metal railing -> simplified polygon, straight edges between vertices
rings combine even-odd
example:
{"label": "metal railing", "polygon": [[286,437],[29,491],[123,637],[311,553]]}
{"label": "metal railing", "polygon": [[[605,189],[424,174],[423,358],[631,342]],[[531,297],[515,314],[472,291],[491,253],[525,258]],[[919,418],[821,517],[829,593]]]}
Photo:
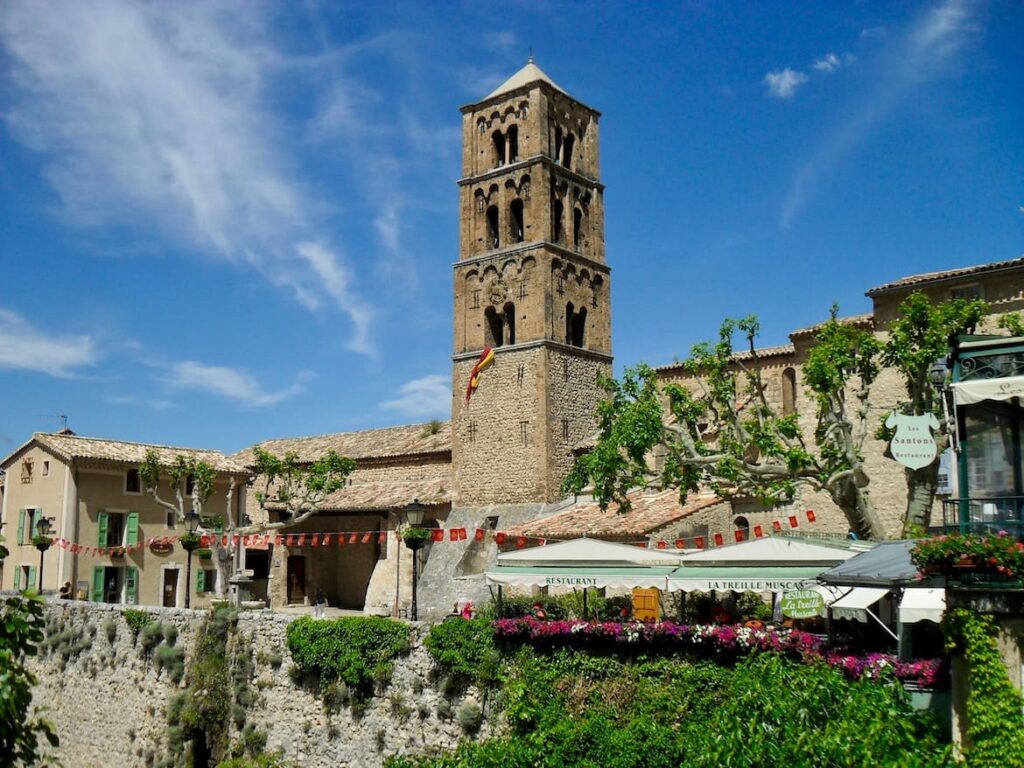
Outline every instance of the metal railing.
{"label": "metal railing", "polygon": [[977,534],[996,533],[1003,531],[1024,541],[1024,496],[972,497],[967,498],[942,500],[942,522],[931,526],[929,531],[950,533],[955,532]]}

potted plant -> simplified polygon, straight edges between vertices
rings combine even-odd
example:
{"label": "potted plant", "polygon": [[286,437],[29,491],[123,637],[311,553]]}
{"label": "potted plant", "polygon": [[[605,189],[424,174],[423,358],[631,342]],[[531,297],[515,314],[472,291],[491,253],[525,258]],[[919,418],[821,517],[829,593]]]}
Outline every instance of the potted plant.
{"label": "potted plant", "polygon": [[911,560],[923,574],[941,574],[948,575],[968,573],[994,575],[1001,578],[1018,579],[1024,576],[1024,543],[1017,541],[1005,531],[982,536],[953,534],[921,540],[911,552]]}
{"label": "potted plant", "polygon": [[401,529],[399,533],[404,543],[411,549],[416,550],[422,548],[431,538],[432,534],[431,529],[417,526],[407,526]]}

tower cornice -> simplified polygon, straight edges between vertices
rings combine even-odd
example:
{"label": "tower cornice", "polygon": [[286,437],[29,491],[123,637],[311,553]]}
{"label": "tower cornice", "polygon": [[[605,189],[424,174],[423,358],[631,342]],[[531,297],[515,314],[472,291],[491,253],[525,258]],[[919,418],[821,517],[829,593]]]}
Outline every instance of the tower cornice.
{"label": "tower cornice", "polygon": [[580,174],[557,163],[547,155],[537,154],[529,158],[495,168],[474,176],[464,177],[456,181],[459,186],[466,186],[493,178],[497,178],[509,173],[525,169],[539,163],[545,165],[550,169],[572,180],[603,192],[605,185],[599,181]]}
{"label": "tower cornice", "polygon": [[544,240],[521,243],[487,252],[478,256],[452,263],[452,267],[457,270],[465,267],[502,259],[535,250],[549,250],[576,262],[590,267],[605,274],[610,274],[611,268],[605,263],[588,258],[573,250],[559,244]]}

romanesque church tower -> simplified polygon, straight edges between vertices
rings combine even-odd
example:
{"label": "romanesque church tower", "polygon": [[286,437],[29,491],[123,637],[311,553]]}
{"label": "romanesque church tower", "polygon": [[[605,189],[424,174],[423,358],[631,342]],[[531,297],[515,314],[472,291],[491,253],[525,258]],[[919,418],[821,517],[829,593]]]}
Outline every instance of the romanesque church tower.
{"label": "romanesque church tower", "polygon": [[[463,178],[459,181],[460,205],[459,261],[454,265],[453,461],[456,507],[548,502],[561,498],[560,485],[572,465],[572,447],[595,430],[594,410],[598,399],[597,375],[611,370],[609,269],[605,260],[603,193],[599,169],[599,112],[572,98],[537,67],[531,58],[528,64],[480,102],[463,107]],[[495,361],[479,377],[479,387],[467,403],[466,389],[471,370],[487,345],[495,350]]]}

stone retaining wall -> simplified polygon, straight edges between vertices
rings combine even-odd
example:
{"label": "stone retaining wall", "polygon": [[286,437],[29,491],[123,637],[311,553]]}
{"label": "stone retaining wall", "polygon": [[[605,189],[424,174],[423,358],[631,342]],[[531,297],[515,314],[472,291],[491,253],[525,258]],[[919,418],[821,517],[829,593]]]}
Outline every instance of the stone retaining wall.
{"label": "stone retaining wall", "polygon": [[[445,704],[431,673],[433,663],[421,643],[428,627],[417,625],[411,654],[397,660],[391,685],[376,694],[362,717],[356,719],[347,708],[329,714],[315,692],[295,684],[289,672],[293,665],[285,641],[286,625],[297,617],[259,611],[240,613],[236,632],[251,646],[255,669],[251,686],[255,702],[248,710],[248,722],[267,735],[267,752],[281,750],[285,758],[300,766],[380,766],[389,755],[451,749],[465,736],[455,714],[466,699],[480,699],[475,690]],[[34,703],[47,709],[61,739],[59,758],[63,764],[77,768],[156,765],[167,756],[167,705],[183,684],[172,683],[167,670],[158,671],[154,660],[145,656],[124,618],[124,607],[83,602],[57,601],[47,604],[46,615],[52,633],[70,631],[68,659],[59,652],[42,652],[30,665],[41,681],[34,691]],[[156,620],[177,628],[176,645],[184,649],[189,664],[196,631],[207,614],[196,610],[148,608]],[[493,727],[485,717],[479,736],[489,736]],[[113,642],[107,637],[112,622]]]}

